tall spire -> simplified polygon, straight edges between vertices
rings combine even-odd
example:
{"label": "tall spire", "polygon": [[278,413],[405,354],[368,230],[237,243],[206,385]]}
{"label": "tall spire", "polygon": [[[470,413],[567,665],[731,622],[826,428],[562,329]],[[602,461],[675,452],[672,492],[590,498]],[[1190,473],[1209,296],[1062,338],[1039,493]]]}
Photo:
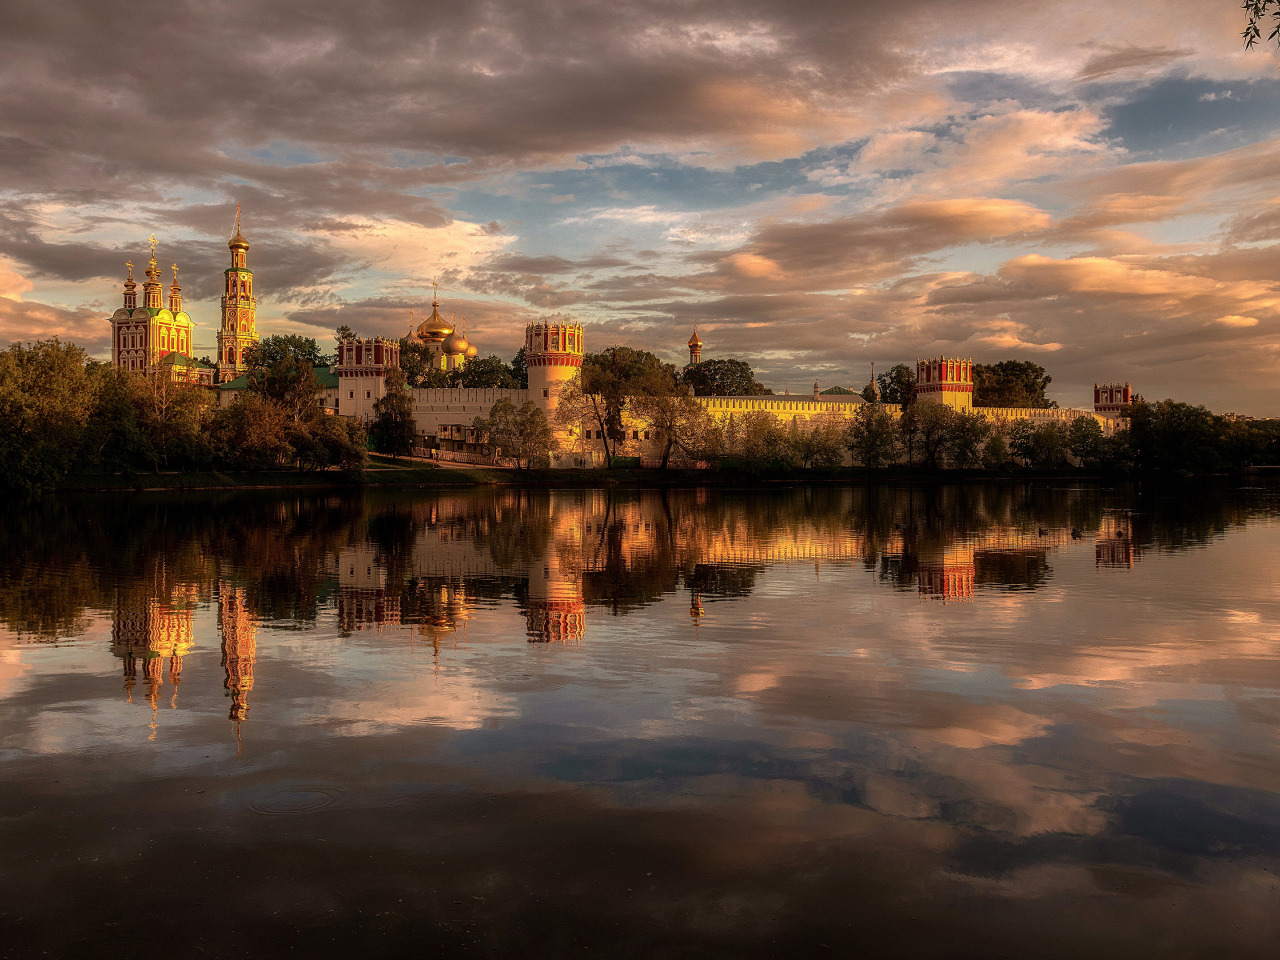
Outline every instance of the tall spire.
{"label": "tall spire", "polygon": [[132,277],[133,261],[126,261],[127,273],[127,277],[124,283],[124,308],[130,310],[136,309],[137,303],[136,283]]}
{"label": "tall spire", "polygon": [[147,309],[162,310],[160,272],[157,264],[156,251],[158,242],[153,232],[148,241],[151,247],[151,254],[146,273],[147,281],[144,285],[144,305]]}
{"label": "tall spire", "polygon": [[175,315],[181,311],[181,288],[178,282],[178,266],[176,263],[172,265],[173,280],[170,287],[169,308]]}

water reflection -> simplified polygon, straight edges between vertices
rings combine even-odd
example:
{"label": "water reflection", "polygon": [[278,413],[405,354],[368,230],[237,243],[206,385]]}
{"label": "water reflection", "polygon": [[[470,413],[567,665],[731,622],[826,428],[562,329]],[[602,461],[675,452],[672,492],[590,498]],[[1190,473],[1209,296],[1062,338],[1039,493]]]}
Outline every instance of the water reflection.
{"label": "water reflection", "polygon": [[[24,885],[0,880],[0,897],[37,932],[15,942],[74,955],[38,890],[63,881],[92,942],[113,922],[98,904],[101,884],[124,884],[163,900],[161,854],[121,838],[140,795],[172,829],[168,853],[211,879],[196,898],[262,929],[318,930],[317,955],[364,948],[395,931],[407,942],[441,944],[441,924],[466,921],[500,931],[481,954],[528,953],[548,924],[565,945],[607,953],[620,927],[646,956],[698,943],[691,955],[771,955],[771,941],[885,956],[948,956],[947,943],[976,944],[971,954],[1072,955],[1167,941],[1176,955],[1264,955],[1280,929],[1280,786],[1276,488],[1179,491],[972,485],[959,487],[498,491],[82,500],[40,504],[0,523],[0,774],[22,786],[0,801],[0,839],[39,876]],[[181,920],[231,953],[245,944],[168,900],[173,936]],[[550,918],[535,891],[576,907]],[[370,931],[362,916],[394,917]]]}

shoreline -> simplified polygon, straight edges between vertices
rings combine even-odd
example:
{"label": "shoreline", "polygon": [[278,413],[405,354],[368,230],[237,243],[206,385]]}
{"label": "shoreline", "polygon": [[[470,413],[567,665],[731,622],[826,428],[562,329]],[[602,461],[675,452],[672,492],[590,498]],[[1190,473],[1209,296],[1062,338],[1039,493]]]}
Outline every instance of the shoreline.
{"label": "shoreline", "polygon": [[368,471],[360,478],[351,478],[335,472],[185,473],[80,478],[59,487],[55,493],[82,493],[316,489],[345,490],[400,488],[447,488],[497,486],[589,488],[593,487],[744,486],[838,485],[884,483],[936,484],[1045,481],[1108,482],[1167,480],[1176,482],[1275,472],[1266,468],[1254,467],[1242,472],[1199,476],[1162,476],[1134,473],[1122,474],[1070,469],[1014,472],[963,470],[892,469],[870,470],[855,468],[751,472],[738,470],[625,469],[542,469],[520,470],[478,466],[445,468],[433,465],[396,465],[390,462]]}

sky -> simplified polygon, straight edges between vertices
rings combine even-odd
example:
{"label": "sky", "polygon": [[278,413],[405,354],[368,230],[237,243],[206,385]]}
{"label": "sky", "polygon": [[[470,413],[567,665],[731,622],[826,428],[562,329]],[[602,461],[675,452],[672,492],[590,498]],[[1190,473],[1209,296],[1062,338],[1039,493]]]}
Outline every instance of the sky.
{"label": "sky", "polygon": [[585,324],[588,351],[625,343],[683,365],[695,323],[707,358],[742,357],[775,392],[866,384],[871,369],[938,355],[1037,361],[1054,376],[1049,394],[1065,406],[1090,406],[1093,382],[1129,382],[1149,400],[1171,397],[1225,412],[1280,417],[1280,58],[1269,49],[1243,50],[1237,0],[1070,0],[1052,5],[974,0],[901,4],[852,0],[586,2],[582,0],[280,0],[69,0],[59,3],[11,3],[0,38],[0,342],[60,337],[109,356],[109,314],[121,304],[125,260],[144,265],[153,231],[162,267],[177,262],[199,354],[213,354],[226,249],[239,202],[256,282],[259,333],[312,335],[327,345],[343,322],[363,335],[403,336],[439,287],[440,305],[485,355],[513,356],[529,320],[568,316]]}

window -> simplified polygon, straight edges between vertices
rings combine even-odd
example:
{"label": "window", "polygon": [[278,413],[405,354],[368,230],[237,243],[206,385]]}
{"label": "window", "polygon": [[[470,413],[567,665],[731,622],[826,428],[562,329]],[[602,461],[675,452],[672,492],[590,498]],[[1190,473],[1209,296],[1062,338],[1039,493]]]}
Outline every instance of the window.
{"label": "window", "polygon": [[544,399],[545,399],[549,397],[549,390],[544,388],[542,391],[542,395]]}
{"label": "window", "polygon": [[643,439],[646,440],[646,441],[650,439],[650,433],[649,431],[645,431],[643,435]]}
{"label": "window", "polygon": [[371,391],[366,391],[366,400],[371,399]]}
{"label": "window", "polygon": [[639,438],[639,431],[637,430],[633,430],[633,440],[638,440]]}
{"label": "window", "polygon": [[349,399],[354,399],[354,390],[350,390],[352,391],[349,391]]}

